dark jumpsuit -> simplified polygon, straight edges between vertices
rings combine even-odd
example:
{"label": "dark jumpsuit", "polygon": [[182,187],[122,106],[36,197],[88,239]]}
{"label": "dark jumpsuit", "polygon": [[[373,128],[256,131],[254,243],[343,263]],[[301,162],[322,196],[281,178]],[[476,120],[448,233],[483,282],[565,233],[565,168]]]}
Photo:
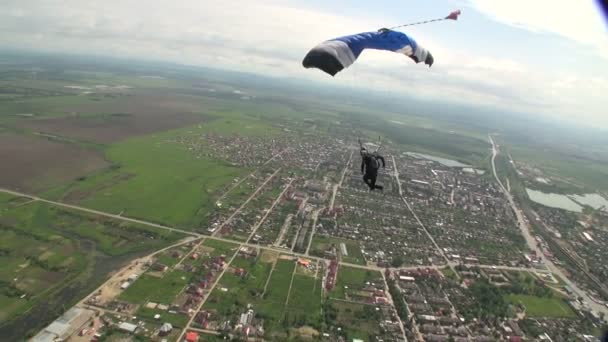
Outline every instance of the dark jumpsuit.
{"label": "dark jumpsuit", "polygon": [[[365,183],[369,186],[370,190],[378,189],[382,191],[383,187],[375,184],[377,179],[378,170],[379,166],[378,159],[382,161],[382,167],[385,168],[385,161],[383,157],[378,155],[374,155],[366,154],[362,159],[361,168],[361,172],[364,173],[363,179]],[[373,158],[376,159],[374,164]]]}

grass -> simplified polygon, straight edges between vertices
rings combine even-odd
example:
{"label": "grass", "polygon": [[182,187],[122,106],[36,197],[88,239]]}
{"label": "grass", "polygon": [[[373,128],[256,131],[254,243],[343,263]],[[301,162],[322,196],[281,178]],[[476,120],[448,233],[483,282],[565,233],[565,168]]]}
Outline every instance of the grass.
{"label": "grass", "polygon": [[379,324],[368,317],[365,319],[363,313],[366,305],[340,301],[332,300],[330,302],[332,307],[336,310],[337,315],[335,320],[338,325],[343,327],[348,336],[349,341],[356,338],[366,341],[372,341],[379,331]]}
{"label": "grass", "polygon": [[264,298],[266,302],[277,304],[283,304],[286,302],[293,272],[296,264],[290,260],[283,260],[279,259],[276,264],[273,272]]}
{"label": "grass", "polygon": [[233,243],[207,238],[201,245],[213,248],[213,250],[210,254],[211,257],[215,257],[223,255],[229,255],[233,254],[238,245]]}
{"label": "grass", "polygon": [[176,297],[190,281],[192,273],[176,270],[165,274],[162,278],[155,277],[145,274],[139,278],[118,297],[121,299],[136,304],[144,304],[149,301],[165,304],[170,304],[174,301]]}
{"label": "grass", "polygon": [[440,270],[445,277],[451,279],[456,279],[457,277],[457,276],[454,270],[453,270],[449,267],[445,267]]}
{"label": "grass", "polygon": [[382,275],[377,271],[372,271],[350,267],[342,266],[338,270],[336,285],[331,293],[331,297],[342,299],[345,299],[347,295],[355,292],[366,286],[366,282],[382,281]]}
{"label": "grass", "polygon": [[292,288],[289,297],[289,304],[288,306],[289,310],[298,311],[312,315],[320,314],[321,306],[321,297],[319,291],[317,291],[316,286],[317,279],[313,277],[302,275],[294,275]]}
{"label": "grass", "polygon": [[106,151],[106,158],[113,162],[113,167],[62,189],[58,192],[65,197],[75,196],[84,198],[78,201],[82,205],[106,211],[178,226],[189,229],[197,229],[205,226],[207,217],[214,205],[213,194],[220,188],[238,176],[242,176],[246,170],[229,166],[221,162],[205,158],[197,159],[184,147],[170,141],[181,134],[179,130],[165,133],[135,138],[110,146]]}
{"label": "grass", "polygon": [[[169,312],[164,310],[152,309],[147,308],[143,306],[136,312],[135,316],[146,320],[152,322],[159,323],[163,323],[167,322],[171,324],[175,328],[182,328],[186,326],[188,321],[188,316],[179,313],[175,314]],[[154,319],[154,316],[157,314],[162,315],[158,320]]]}
{"label": "grass", "polygon": [[120,255],[163,245],[168,242],[173,242],[184,235],[164,230],[88,214],[69,209],[58,208],[45,203],[36,202],[13,209],[7,213],[5,217],[20,223],[13,226],[13,230],[19,230],[24,234],[40,239],[57,239],[62,236],[73,237],[94,241],[98,249],[108,255]]}
{"label": "grass", "polygon": [[522,304],[526,309],[526,314],[530,317],[539,317],[562,318],[575,318],[576,314],[564,300],[556,298],[546,298],[527,295],[514,295],[513,294],[505,296],[505,299],[512,304]]}
{"label": "grass", "polygon": [[180,258],[177,258],[170,255],[169,253],[165,252],[157,257],[157,262],[161,263],[167,266],[167,267],[171,267],[178,263],[180,260]]}

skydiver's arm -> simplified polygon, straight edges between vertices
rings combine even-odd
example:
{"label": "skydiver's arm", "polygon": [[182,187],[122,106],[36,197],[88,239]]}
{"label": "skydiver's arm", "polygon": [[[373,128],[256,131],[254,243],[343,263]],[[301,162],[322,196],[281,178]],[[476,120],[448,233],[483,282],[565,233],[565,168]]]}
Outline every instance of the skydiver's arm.
{"label": "skydiver's arm", "polygon": [[385,168],[385,160],[382,156],[378,156],[376,157],[382,161],[382,167]]}
{"label": "skydiver's arm", "polygon": [[361,165],[361,173],[364,173],[365,164],[364,159],[365,158],[362,158]]}

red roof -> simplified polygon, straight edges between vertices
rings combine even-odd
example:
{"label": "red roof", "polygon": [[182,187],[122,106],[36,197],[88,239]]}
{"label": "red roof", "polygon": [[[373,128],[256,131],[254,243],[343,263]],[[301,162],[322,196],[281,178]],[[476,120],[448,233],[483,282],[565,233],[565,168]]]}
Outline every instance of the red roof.
{"label": "red roof", "polygon": [[199,338],[199,337],[198,333],[194,332],[191,331],[186,334],[186,341],[191,342],[197,342]]}

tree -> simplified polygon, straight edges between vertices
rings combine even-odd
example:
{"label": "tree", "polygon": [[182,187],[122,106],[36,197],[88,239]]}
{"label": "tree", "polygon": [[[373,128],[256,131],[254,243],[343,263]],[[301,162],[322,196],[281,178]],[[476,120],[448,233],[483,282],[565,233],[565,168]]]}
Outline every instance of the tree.
{"label": "tree", "polygon": [[395,267],[396,268],[401,266],[404,262],[402,256],[397,256],[393,258],[391,262],[391,266]]}

